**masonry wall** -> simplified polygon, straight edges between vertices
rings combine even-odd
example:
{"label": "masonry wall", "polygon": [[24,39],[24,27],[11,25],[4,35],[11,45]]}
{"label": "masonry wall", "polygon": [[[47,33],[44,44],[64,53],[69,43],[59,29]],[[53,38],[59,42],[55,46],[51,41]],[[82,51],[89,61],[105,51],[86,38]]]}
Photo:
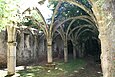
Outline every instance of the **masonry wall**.
{"label": "masonry wall", "polygon": [[6,53],[7,46],[6,35],[6,31],[2,31],[1,33],[0,31],[0,67],[3,67],[4,63],[6,66],[6,60],[7,62],[6,58],[7,60]]}
{"label": "masonry wall", "polygon": [[[44,36],[42,37],[41,38],[42,34],[38,34],[40,35],[36,34],[38,33],[34,34],[30,33],[28,30],[24,30],[25,29],[21,30],[18,30],[17,33],[17,37],[16,42],[17,40],[17,45],[16,49],[17,47],[16,53],[17,65],[25,65],[37,62],[39,62],[45,59],[46,57],[46,49],[45,45]],[[2,31],[1,33],[0,31],[0,67],[6,67],[7,63],[7,35],[6,31]]]}
{"label": "masonry wall", "polygon": [[[105,23],[104,21],[105,25],[105,34],[107,42],[106,48],[102,50],[105,50],[105,54],[106,53],[109,55],[101,54],[104,55],[108,58],[106,58],[108,61],[107,60],[108,64],[107,68],[105,64],[106,69],[108,69],[108,73],[105,72],[107,72],[105,69],[104,73],[104,77],[115,77],[115,0],[105,0],[105,2],[102,7],[103,8],[104,18],[102,19],[105,19]],[[103,60],[103,68],[105,63],[106,63],[106,59],[105,62]],[[103,45],[104,47],[104,43],[103,41]]]}
{"label": "masonry wall", "polygon": [[98,5],[102,3],[97,3],[101,1],[102,1],[102,0],[97,0],[97,2],[93,1],[95,2],[93,2],[93,7],[94,13],[98,21],[99,26],[99,30],[100,34],[99,36],[101,41],[101,64],[103,73],[103,77],[115,77],[115,0],[104,0],[103,1],[103,4],[100,6]]}
{"label": "masonry wall", "polygon": [[[16,58],[17,65],[27,65],[33,63],[37,63],[35,62],[40,63],[42,61],[47,61],[47,55],[46,40],[43,34],[43,33],[34,32],[34,34],[33,34],[29,31],[25,29],[20,29],[22,30],[17,30],[17,36],[16,34],[17,38],[16,39],[17,43]],[[0,67],[6,67],[7,63],[7,35],[6,31],[2,31],[1,33],[0,31]],[[63,58],[63,42],[60,36],[57,36],[53,41],[53,46],[52,51],[53,49],[53,59],[56,58]]]}

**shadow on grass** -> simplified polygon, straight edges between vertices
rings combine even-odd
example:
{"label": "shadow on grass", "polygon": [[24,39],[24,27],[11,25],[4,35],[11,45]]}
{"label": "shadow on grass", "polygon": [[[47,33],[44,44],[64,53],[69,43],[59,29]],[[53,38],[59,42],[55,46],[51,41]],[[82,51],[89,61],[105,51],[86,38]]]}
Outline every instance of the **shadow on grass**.
{"label": "shadow on grass", "polygon": [[69,60],[69,62],[67,63],[65,63],[61,61],[55,62],[56,65],[55,68],[48,68],[45,66],[28,66],[30,67],[26,69],[28,70],[23,70],[16,72],[20,74],[20,77],[67,77],[71,75],[76,71],[80,71],[78,70],[85,66],[86,62],[80,59],[76,59],[78,60]]}

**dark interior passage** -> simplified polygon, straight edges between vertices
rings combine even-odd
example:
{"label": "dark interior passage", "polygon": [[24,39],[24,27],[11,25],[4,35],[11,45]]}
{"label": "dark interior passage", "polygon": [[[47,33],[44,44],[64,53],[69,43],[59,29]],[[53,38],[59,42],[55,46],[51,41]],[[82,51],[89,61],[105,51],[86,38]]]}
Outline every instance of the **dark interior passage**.
{"label": "dark interior passage", "polygon": [[101,48],[101,44],[99,39],[95,39],[92,38],[88,39],[85,43],[85,56],[88,57],[86,56],[91,56],[94,60],[95,62],[99,62],[100,64],[101,59],[100,61]]}
{"label": "dark interior passage", "polygon": [[[100,63],[101,62],[100,58],[101,50],[101,46],[100,39],[96,38],[90,38],[88,39],[84,42],[84,45],[86,46],[82,47],[81,46],[80,42],[79,44],[80,48],[79,46],[80,49],[76,50],[76,52],[79,58],[80,53],[79,55],[79,53],[81,50],[84,56],[82,57],[89,57],[93,59],[94,61],[95,62]],[[68,53],[69,55],[73,55],[73,46],[71,41],[69,39],[68,44]],[[83,50],[85,51],[82,51]],[[78,51],[79,51],[79,52],[78,53]]]}
{"label": "dark interior passage", "polygon": [[68,44],[68,52],[69,54],[73,54],[73,46],[71,41],[69,39]]}

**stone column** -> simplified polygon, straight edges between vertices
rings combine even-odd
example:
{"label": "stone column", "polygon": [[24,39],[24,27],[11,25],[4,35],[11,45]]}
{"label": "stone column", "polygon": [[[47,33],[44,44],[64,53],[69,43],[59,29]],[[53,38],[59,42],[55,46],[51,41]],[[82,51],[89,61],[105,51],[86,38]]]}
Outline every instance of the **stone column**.
{"label": "stone column", "polygon": [[25,44],[27,47],[27,49],[30,49],[30,45],[29,40],[30,35],[28,33],[25,37]]}
{"label": "stone column", "polygon": [[68,49],[67,44],[67,40],[65,40],[64,43],[64,62],[68,62],[68,50],[67,47]]}
{"label": "stone column", "polygon": [[8,75],[14,75],[15,74],[16,60],[16,42],[8,42],[7,56],[7,65],[8,71]]}
{"label": "stone column", "polygon": [[76,59],[76,47],[74,43],[73,46],[73,59]]}
{"label": "stone column", "polygon": [[82,44],[79,44],[78,47],[78,54],[79,58],[80,58],[84,57],[82,55]]}
{"label": "stone column", "polygon": [[34,53],[33,54],[34,60],[35,60],[37,56],[36,52],[37,54],[37,35],[34,35]]}
{"label": "stone column", "polygon": [[85,45],[86,44],[82,43],[82,54],[81,52],[82,57],[84,57],[84,53]]}
{"label": "stone column", "polygon": [[48,38],[47,41],[47,60],[49,64],[53,62],[52,55],[52,38]]}
{"label": "stone column", "polygon": [[16,37],[21,39],[18,39],[21,41],[18,42],[17,40],[18,44],[18,48],[19,50],[17,52],[18,55],[17,56],[18,64],[21,64],[23,62],[24,58],[23,59],[24,47],[24,33],[22,28],[22,30],[20,29],[21,32],[19,37],[18,36]]}
{"label": "stone column", "polygon": [[16,60],[16,27],[15,29],[14,24],[12,25],[7,26],[8,39],[8,43],[7,46],[8,44],[7,51],[7,65],[8,71],[8,75],[14,75],[15,74]]}

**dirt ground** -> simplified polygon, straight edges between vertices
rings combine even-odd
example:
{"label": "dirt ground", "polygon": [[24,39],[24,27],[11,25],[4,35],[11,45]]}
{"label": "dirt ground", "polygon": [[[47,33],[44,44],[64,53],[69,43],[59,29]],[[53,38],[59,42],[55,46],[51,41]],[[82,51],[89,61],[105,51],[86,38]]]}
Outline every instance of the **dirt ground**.
{"label": "dirt ground", "polygon": [[99,63],[95,63],[91,58],[86,58],[88,59],[85,59],[87,63],[85,67],[80,69],[77,73],[76,71],[73,76],[68,76],[71,77],[102,77],[101,65]]}
{"label": "dirt ground", "polygon": [[[92,58],[85,58],[86,64],[86,65],[79,70],[73,72],[71,75],[67,76],[68,77],[102,77],[101,65],[97,63],[94,62]],[[0,77],[3,77],[7,74],[7,71],[2,69],[0,71],[1,74],[5,73],[4,74],[3,76],[0,75]],[[40,64],[46,64],[44,62]],[[21,76],[17,76],[15,77],[19,77]],[[60,77],[64,77],[66,76],[62,76]]]}
{"label": "dirt ground", "polygon": [[[75,72],[67,77],[103,77],[101,68],[101,64],[96,62],[90,57],[85,57],[87,58],[82,59],[86,61],[86,65],[78,71],[73,71]],[[43,63],[45,62],[41,63],[41,64],[45,64]],[[59,60],[58,58],[57,60]],[[63,77],[63,76],[62,75],[62,77]]]}

